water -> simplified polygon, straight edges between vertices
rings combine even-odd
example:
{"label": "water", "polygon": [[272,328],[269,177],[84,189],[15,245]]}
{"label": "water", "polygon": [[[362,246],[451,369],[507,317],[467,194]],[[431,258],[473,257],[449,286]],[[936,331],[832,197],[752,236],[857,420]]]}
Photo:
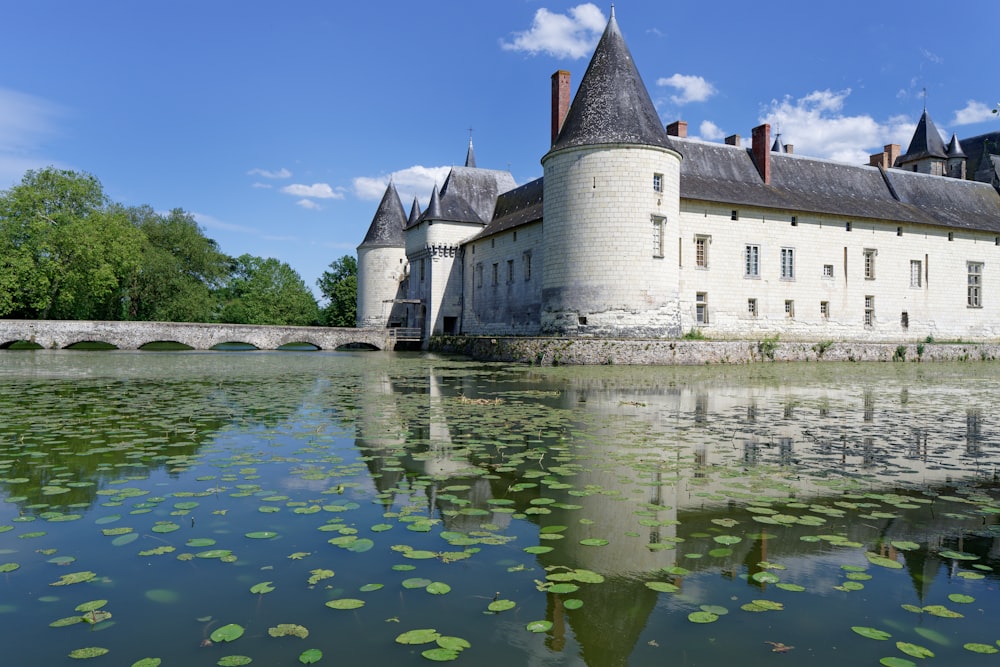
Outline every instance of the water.
{"label": "water", "polygon": [[[93,664],[128,665],[155,657],[165,665],[213,665],[245,655],[256,665],[296,665],[306,649],[322,651],[318,664],[428,664],[422,653],[438,645],[397,643],[403,632],[431,628],[469,648],[429,654],[472,665],[686,665],[756,664],[864,665],[929,650],[945,665],[976,659],[969,648],[997,647],[998,439],[992,405],[1000,384],[1000,367],[990,364],[771,365],[700,368],[536,368],[374,352],[33,352],[0,353],[0,630],[5,664],[72,664],[71,651],[93,647],[109,651]],[[228,643],[217,632],[234,623],[244,634]],[[307,637],[279,636],[286,625]]]}

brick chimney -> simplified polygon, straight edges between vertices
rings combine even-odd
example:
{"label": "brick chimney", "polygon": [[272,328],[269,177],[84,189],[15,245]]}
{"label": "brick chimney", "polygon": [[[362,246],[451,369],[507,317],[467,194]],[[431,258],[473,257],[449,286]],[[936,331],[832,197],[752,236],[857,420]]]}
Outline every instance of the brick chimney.
{"label": "brick chimney", "polygon": [[687,128],[688,124],[686,121],[678,120],[666,126],[666,132],[668,136],[675,136],[681,138],[687,138]]}
{"label": "brick chimney", "polygon": [[553,146],[556,142],[570,107],[570,72],[565,70],[558,70],[551,77],[552,88],[551,99],[551,142]]}
{"label": "brick chimney", "polygon": [[765,123],[752,129],[752,154],[755,165],[765,185],[770,183],[770,155],[771,151],[770,130],[770,125]]}
{"label": "brick chimney", "polygon": [[739,134],[734,134],[725,138],[725,144],[735,146],[740,146],[741,138]]}
{"label": "brick chimney", "polygon": [[791,144],[784,144],[785,153],[788,154],[793,154],[794,150],[794,146]]}
{"label": "brick chimney", "polygon": [[887,168],[894,166],[901,154],[901,146],[898,144],[888,144],[884,146],[884,152],[888,161]]}

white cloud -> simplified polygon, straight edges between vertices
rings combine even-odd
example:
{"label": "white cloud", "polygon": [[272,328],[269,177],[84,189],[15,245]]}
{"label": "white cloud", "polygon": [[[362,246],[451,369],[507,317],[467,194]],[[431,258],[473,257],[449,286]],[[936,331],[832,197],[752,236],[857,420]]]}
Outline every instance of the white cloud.
{"label": "white cloud", "polygon": [[256,235],[260,235],[257,229],[222,221],[210,215],[196,212],[190,212],[196,222],[207,229],[212,229]]}
{"label": "white cloud", "polygon": [[271,189],[273,186],[270,184],[258,182],[254,182],[251,187],[259,189]]}
{"label": "white cloud", "polygon": [[599,8],[593,3],[585,3],[569,9],[567,14],[554,13],[545,8],[537,9],[531,28],[525,31],[515,33],[513,41],[500,43],[503,50],[524,52],[534,55],[545,53],[557,58],[579,59],[590,53],[596,45],[605,27],[607,20]]}
{"label": "white cloud", "polygon": [[973,100],[969,100],[964,108],[957,110],[952,121],[952,125],[966,125],[985,121],[997,118],[992,109],[985,104]]}
{"label": "white cloud", "polygon": [[323,199],[343,199],[344,196],[342,192],[336,191],[329,185],[325,183],[316,183],[311,185],[299,184],[293,184],[283,187],[281,192],[295,196]]}
{"label": "white cloud", "polygon": [[358,177],[353,179],[354,195],[361,199],[370,200],[379,200],[383,195],[390,178],[395,185],[406,208],[415,196],[423,202],[427,201],[434,185],[442,185],[452,167],[445,166],[435,167],[427,167],[416,165],[387,175],[376,177]]}
{"label": "white cloud", "polygon": [[670,77],[661,77],[656,82],[658,86],[668,86],[676,89],[681,93],[670,98],[676,105],[682,105],[691,102],[701,102],[706,100],[717,92],[714,86],[708,82],[703,77],[676,73]]}
{"label": "white cloud", "polygon": [[700,124],[699,129],[700,137],[706,140],[716,140],[724,138],[726,136],[724,131],[711,121],[705,120]]}
{"label": "white cloud", "polygon": [[276,171],[271,171],[258,168],[254,168],[247,172],[248,175],[256,175],[270,179],[286,179],[292,177],[292,173],[284,167]]}
{"label": "white cloud", "polygon": [[925,48],[921,48],[921,52],[924,57],[931,62],[937,64],[941,64],[945,61],[943,58]]}
{"label": "white cloud", "polygon": [[779,101],[774,99],[759,120],[772,124],[772,133],[780,131],[783,143],[794,144],[796,153],[855,164],[867,164],[869,155],[888,143],[900,143],[904,149],[912,135],[916,123],[903,117],[894,117],[880,123],[868,115],[849,116],[842,113],[845,99],[850,95],[850,88],[840,91],[823,90],[812,92],[802,98],[794,99],[788,96]]}
{"label": "white cloud", "polygon": [[301,199],[296,202],[297,205],[309,210],[318,210],[322,207],[311,199]]}
{"label": "white cloud", "polygon": [[39,169],[49,165],[63,167],[57,161],[45,158],[37,154],[42,142],[58,131],[58,120],[65,112],[62,108],[42,98],[10,89],[0,87],[0,188],[19,182],[27,169]]}

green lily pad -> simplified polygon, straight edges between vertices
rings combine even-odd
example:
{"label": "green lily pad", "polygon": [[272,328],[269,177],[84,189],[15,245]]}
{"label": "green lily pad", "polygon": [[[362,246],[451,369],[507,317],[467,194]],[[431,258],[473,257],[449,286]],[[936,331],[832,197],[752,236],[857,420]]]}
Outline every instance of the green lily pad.
{"label": "green lily pad", "polygon": [[192,538],[186,541],[186,546],[195,548],[199,548],[216,545],[216,540],[209,538]]}
{"label": "green lily pad", "polygon": [[230,655],[219,659],[216,664],[222,667],[239,667],[250,664],[252,661],[251,657],[240,655]]}
{"label": "green lily pad", "polygon": [[894,541],[890,542],[894,548],[905,551],[917,550],[921,547],[918,543],[910,541]]}
{"label": "green lily pad", "polygon": [[76,649],[69,653],[69,658],[80,659],[86,659],[98,657],[108,653],[109,649],[101,647],[88,647],[84,648]]}
{"label": "green lily pad", "polygon": [[439,662],[451,661],[457,659],[460,652],[453,649],[450,649],[438,647],[422,651],[421,654],[426,659]]}
{"label": "green lily pad", "polygon": [[579,590],[579,586],[571,583],[557,583],[546,588],[548,592],[560,594],[566,594],[573,593]]}
{"label": "green lily pad", "polygon": [[374,591],[379,590],[384,587],[384,584],[378,583],[372,583],[368,584],[365,584],[358,589],[362,592],[370,592]]}
{"label": "green lily pad", "polygon": [[504,599],[499,599],[491,602],[488,606],[488,610],[497,613],[511,609],[515,607],[516,603],[510,600]]}
{"label": "green lily pad", "polygon": [[275,537],[279,534],[273,531],[253,531],[245,534],[245,537],[252,539],[270,539]]}
{"label": "green lily pad", "polygon": [[130,667],[159,667],[162,662],[160,658],[154,658],[146,657],[148,658],[143,658],[133,663]]}
{"label": "green lily pad", "polygon": [[431,643],[441,636],[435,629],[416,629],[402,633],[395,638],[396,643],[411,645],[417,645]]}
{"label": "green lily pad", "polygon": [[964,615],[949,609],[943,605],[929,605],[924,607],[923,606],[923,611],[934,616],[944,618],[963,618]]}
{"label": "green lily pad", "polygon": [[579,543],[586,546],[604,546],[610,543],[607,539],[599,538],[584,538],[586,539],[581,539]]}
{"label": "green lily pad", "polygon": [[357,609],[364,606],[365,602],[359,599],[345,598],[332,600],[325,603],[327,607],[340,610],[348,610]]}
{"label": "green lily pad", "polygon": [[727,545],[733,545],[741,542],[742,538],[737,536],[727,535],[721,535],[717,536],[714,536],[713,539],[716,543]]}
{"label": "green lily pad", "polygon": [[82,571],[64,575],[57,581],[49,584],[51,586],[60,586],[69,585],[86,582],[92,580],[97,576],[96,573],[89,571]]}
{"label": "green lily pad", "polygon": [[806,590],[803,586],[795,584],[787,583],[777,583],[776,587],[780,589],[792,592],[802,592]]}
{"label": "green lily pad", "polygon": [[953,593],[948,595],[948,599],[953,602],[958,603],[970,603],[975,602],[975,598],[971,596],[963,594]]}
{"label": "green lily pad", "polygon": [[245,631],[243,627],[237,624],[228,624],[218,628],[211,633],[210,637],[213,642],[228,642],[233,641],[241,637]]}
{"label": "green lily pad", "polygon": [[673,584],[667,582],[653,581],[645,582],[646,587],[658,592],[671,593],[678,591],[679,587]]}
{"label": "green lily pad", "polygon": [[525,547],[523,551],[530,554],[542,554],[547,553],[553,551],[554,547],[548,546],[540,546],[533,546]]}
{"label": "green lily pad", "polygon": [[318,649],[308,649],[300,654],[298,658],[299,662],[303,664],[314,664],[324,657],[322,651]]}
{"label": "green lily pad", "polygon": [[897,648],[904,653],[913,657],[920,658],[931,658],[935,657],[935,654],[927,648],[907,642],[897,641],[896,644]]}
{"label": "green lily pad", "polygon": [[582,600],[574,598],[564,599],[563,604],[564,608],[571,610],[580,609],[584,604]]}
{"label": "green lily pad", "polygon": [[851,629],[856,633],[867,638],[877,640],[886,640],[892,637],[890,633],[870,627],[862,626],[852,626]]}
{"label": "green lily pad", "polygon": [[414,577],[403,580],[402,585],[403,587],[408,589],[425,588],[433,582],[429,579],[420,577]]}
{"label": "green lily pad", "polygon": [[7,573],[12,572],[20,568],[20,564],[13,562],[0,564],[0,573]]}
{"label": "green lily pad", "polygon": [[349,551],[360,553],[366,552],[373,548],[375,544],[373,540],[366,538],[360,538],[345,547]]}
{"label": "green lily pad", "polygon": [[64,627],[84,622],[82,616],[78,615],[66,617],[57,620],[50,623],[49,626],[55,628],[60,627]]}
{"label": "green lily pad", "polygon": [[451,587],[447,584],[442,582],[432,582],[426,586],[425,590],[429,593],[437,595],[443,595],[448,593],[451,591]]}
{"label": "green lily pad", "polygon": [[885,657],[880,660],[880,664],[886,667],[916,667],[916,663],[907,659],[896,657]]}
{"label": "green lily pad", "polygon": [[719,617],[717,614],[705,611],[701,611],[691,612],[688,616],[688,620],[694,623],[705,624],[717,621]]}
{"label": "green lily pad", "polygon": [[972,652],[984,654],[992,654],[1000,651],[996,646],[990,644],[976,643],[966,643],[962,647]]}
{"label": "green lily pad", "polygon": [[758,572],[752,575],[750,578],[759,583],[766,583],[764,584],[777,583],[781,580],[779,577],[773,573],[768,571],[761,572]]}
{"label": "green lily pad", "polygon": [[968,561],[975,560],[979,560],[979,556],[970,553],[951,550],[944,550],[938,553],[940,556],[950,558],[957,560],[964,560]]}
{"label": "green lily pad", "polygon": [[537,633],[541,633],[546,632],[552,628],[554,624],[550,621],[544,620],[531,621],[526,625],[526,629],[530,632]]}
{"label": "green lily pad", "polygon": [[250,588],[250,592],[254,594],[264,594],[269,593],[275,590],[275,588],[272,584],[274,583],[270,581],[265,581],[254,585]]}
{"label": "green lily pad", "polygon": [[903,569],[903,564],[899,562],[879,555],[871,552],[867,552],[866,557],[872,564],[891,569]]}
{"label": "green lily pad", "polygon": [[151,531],[158,533],[168,533],[173,532],[179,529],[181,527],[177,524],[169,521],[159,522],[152,526]]}
{"label": "green lily pad", "polygon": [[304,639],[308,637],[309,633],[308,629],[303,626],[296,624],[279,624],[275,626],[268,628],[268,634],[272,637],[277,637],[292,636]]}
{"label": "green lily pad", "polygon": [[79,604],[75,607],[75,611],[82,612],[87,612],[99,609],[107,605],[108,600],[100,599],[102,600],[95,600]]}

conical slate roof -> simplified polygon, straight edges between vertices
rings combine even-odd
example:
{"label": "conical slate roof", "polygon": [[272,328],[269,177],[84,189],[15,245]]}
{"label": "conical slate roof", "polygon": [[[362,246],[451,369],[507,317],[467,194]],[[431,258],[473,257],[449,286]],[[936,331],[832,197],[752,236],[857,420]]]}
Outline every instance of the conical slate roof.
{"label": "conical slate roof", "polygon": [[898,159],[901,164],[923,158],[931,157],[943,159],[947,157],[946,148],[939,132],[925,109],[920,119],[913,136],[905,154]]}
{"label": "conical slate roof", "polygon": [[406,224],[408,226],[413,224],[420,218],[421,212],[418,198],[415,196],[413,200],[409,217]]}
{"label": "conical slate roof", "polygon": [[578,146],[618,143],[669,147],[666,133],[612,13],[611,17],[591,59],[552,151]]}
{"label": "conical slate roof", "polygon": [[390,181],[364,240],[359,247],[405,247],[403,232],[407,220],[406,215],[394,185]]}
{"label": "conical slate roof", "polygon": [[464,166],[468,168],[476,168],[476,162],[473,145],[472,139],[470,137],[469,144],[465,164]]}
{"label": "conical slate roof", "polygon": [[963,158],[967,156],[962,149],[961,144],[957,138],[957,134],[953,134],[952,138],[947,147],[947,156],[950,158]]}

